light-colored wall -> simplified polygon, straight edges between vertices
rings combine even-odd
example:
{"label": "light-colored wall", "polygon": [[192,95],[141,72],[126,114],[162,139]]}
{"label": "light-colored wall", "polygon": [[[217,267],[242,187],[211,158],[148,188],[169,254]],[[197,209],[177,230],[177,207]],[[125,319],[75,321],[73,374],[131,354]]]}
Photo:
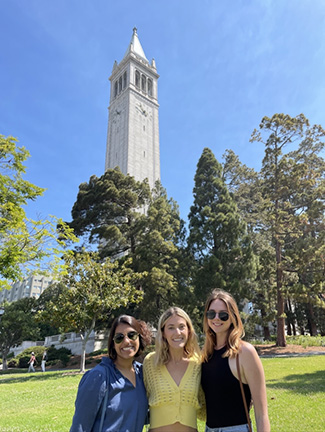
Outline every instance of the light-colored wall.
{"label": "light-colored wall", "polygon": [[[82,340],[79,334],[71,332],[72,333],[66,333],[62,339],[62,335],[55,335],[46,337],[44,341],[24,341],[20,346],[16,347],[12,350],[16,356],[26,349],[35,346],[40,346],[49,347],[53,345],[56,349],[63,347],[70,349],[73,355],[82,355]],[[86,347],[86,354],[97,350],[107,348],[108,335],[109,333],[104,331],[96,332],[93,331],[90,336],[87,342]]]}

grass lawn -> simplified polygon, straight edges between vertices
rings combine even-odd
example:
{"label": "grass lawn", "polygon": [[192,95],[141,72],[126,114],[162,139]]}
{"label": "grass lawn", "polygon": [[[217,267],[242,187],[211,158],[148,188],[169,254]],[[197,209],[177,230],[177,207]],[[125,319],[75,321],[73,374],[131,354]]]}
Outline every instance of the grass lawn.
{"label": "grass lawn", "polygon": [[[70,375],[63,371],[30,374],[26,373],[10,374],[0,374],[0,432],[64,432],[69,430],[74,409],[74,402],[78,385],[81,375]],[[311,357],[272,358],[262,359],[266,375],[269,412],[272,432],[325,432],[325,356],[309,356]],[[204,432],[204,424],[199,423],[199,432]]]}

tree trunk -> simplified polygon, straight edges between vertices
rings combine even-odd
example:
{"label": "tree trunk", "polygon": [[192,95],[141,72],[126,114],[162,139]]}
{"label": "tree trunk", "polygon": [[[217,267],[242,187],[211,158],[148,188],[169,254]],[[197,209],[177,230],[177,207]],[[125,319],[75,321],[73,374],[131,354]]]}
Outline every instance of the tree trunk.
{"label": "tree trunk", "polygon": [[94,316],[90,329],[85,331],[83,335],[81,332],[82,344],[82,351],[80,363],[80,372],[83,373],[85,372],[85,365],[86,349],[86,345],[92,331],[95,327],[96,319]]}
{"label": "tree trunk", "polygon": [[86,343],[87,341],[85,336],[83,335],[81,335],[82,341],[82,352],[80,362],[80,372],[83,373],[85,372],[85,365],[86,347]]}
{"label": "tree trunk", "polygon": [[269,327],[267,326],[263,326],[264,340],[271,340],[271,336]]}
{"label": "tree trunk", "polygon": [[307,305],[308,327],[309,327],[310,336],[316,336],[317,334],[317,328],[315,320],[314,310],[312,305],[313,304],[309,303]]}
{"label": "tree trunk", "polygon": [[2,356],[3,364],[3,370],[8,370],[7,355],[8,353],[3,352],[3,358]]}
{"label": "tree trunk", "polygon": [[[263,328],[264,340],[271,340],[270,330],[268,325],[263,325]],[[265,309],[262,305],[260,311],[261,312],[262,322],[263,324],[266,321],[265,316],[266,316]]]}
{"label": "tree trunk", "polygon": [[285,304],[285,312],[287,316],[286,318],[287,330],[287,335],[291,336],[292,334],[292,329],[293,325],[291,312],[290,305],[290,301],[288,298]]}
{"label": "tree trunk", "polygon": [[[296,331],[296,327],[295,323],[296,319],[294,317],[291,321],[292,333],[295,337],[297,335]],[[296,316],[293,313],[292,305],[289,297],[288,300],[287,304],[288,308],[290,311],[292,316]]]}
{"label": "tree trunk", "polygon": [[288,336],[292,336],[292,332],[291,327],[292,327],[290,322],[291,321],[287,320],[287,334]]}
{"label": "tree trunk", "polygon": [[276,239],[276,257],[277,267],[276,271],[277,285],[277,340],[276,345],[282,347],[286,347],[285,327],[285,323],[284,304],[285,304],[282,292],[282,287],[283,275],[281,263],[281,247],[280,242]]}

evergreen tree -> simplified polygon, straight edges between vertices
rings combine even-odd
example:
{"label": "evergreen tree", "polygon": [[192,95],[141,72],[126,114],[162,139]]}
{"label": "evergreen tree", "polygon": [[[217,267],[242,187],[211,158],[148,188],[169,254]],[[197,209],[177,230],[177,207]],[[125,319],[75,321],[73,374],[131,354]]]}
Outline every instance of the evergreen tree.
{"label": "evergreen tree", "polygon": [[152,198],[148,207],[146,217],[142,221],[141,235],[139,236],[137,245],[133,256],[134,268],[138,271],[147,273],[147,277],[143,281],[142,288],[144,292],[144,301],[136,307],[137,312],[141,318],[156,324],[157,317],[167,308],[174,304],[179,304],[181,295],[179,291],[178,276],[180,264],[179,245],[183,235],[184,223],[180,218],[178,206],[173,199],[169,199],[165,190],[158,180],[152,192]]}
{"label": "evergreen tree", "polygon": [[271,240],[270,234],[265,229],[265,221],[266,213],[262,193],[260,173],[249,167],[241,163],[237,155],[231,150],[227,150],[223,156],[225,161],[223,167],[223,177],[238,207],[241,218],[245,221],[252,243],[253,250],[256,261],[256,279],[251,284],[251,300],[255,313],[253,316],[256,324],[262,325],[265,340],[270,340],[271,336],[270,332],[269,323],[274,321],[276,317],[276,309],[275,305],[276,293],[276,285],[274,275],[274,267],[275,261],[272,253]]}
{"label": "evergreen tree", "polygon": [[196,265],[193,276],[196,294],[199,302],[203,304],[208,293],[214,288],[221,288],[231,292],[239,303],[246,297],[250,298],[249,283],[254,271],[254,258],[250,241],[247,235],[245,223],[241,219],[235,202],[228,190],[222,175],[222,166],[215,158],[210,149],[205,148],[199,160],[195,176],[194,197],[194,203],[190,210],[189,219],[189,232],[188,245],[194,257]]}
{"label": "evergreen tree", "polygon": [[7,357],[11,349],[21,344],[25,340],[37,340],[39,337],[39,329],[37,325],[36,326],[35,315],[36,300],[32,298],[24,298],[11,303],[5,303],[1,305],[3,313],[0,319],[0,350],[3,360],[3,369],[7,370]]}
{"label": "evergreen tree", "polygon": [[108,170],[99,178],[95,176],[91,177],[88,183],[82,183],[79,187],[79,192],[75,203],[72,210],[72,221],[70,225],[74,230],[77,236],[83,236],[84,245],[93,244],[98,245],[102,257],[107,256],[116,257],[122,254],[129,253],[134,253],[138,229],[144,216],[144,210],[150,196],[150,190],[147,181],[138,182],[131,176],[122,174],[120,170],[117,168]]}
{"label": "evergreen tree", "polygon": [[288,158],[293,171],[298,173],[291,176],[291,181],[297,178],[297,185],[290,186],[297,192],[290,195],[292,204],[299,216],[297,220],[297,229],[300,235],[295,237],[295,241],[287,241],[286,253],[289,270],[297,272],[297,276],[293,294],[296,301],[303,303],[306,316],[308,330],[311,335],[317,335],[317,317],[316,308],[325,308],[323,283],[325,275],[324,259],[325,247],[325,160],[321,155],[325,144],[320,140],[325,134],[317,125],[307,129],[304,137],[297,150],[290,152]]}
{"label": "evergreen tree", "polygon": [[[305,158],[308,152],[303,156],[302,149],[312,144],[313,150],[310,154],[310,163],[314,160],[312,153],[319,151],[323,148],[322,140],[324,136],[324,130],[319,126],[310,127],[308,121],[303,114],[293,118],[288,115],[280,114],[274,114],[272,118],[264,117],[261,122],[259,131],[255,130],[252,135],[251,141],[259,141],[265,145],[265,156],[263,160],[261,173],[262,177],[262,190],[266,216],[264,220],[265,228],[270,234],[275,258],[275,273],[277,297],[277,345],[286,346],[285,331],[285,303],[291,291],[295,292],[297,277],[297,259],[294,264],[291,252],[302,233],[302,223],[306,218],[306,186],[311,184],[305,163],[297,163],[300,157]],[[296,141],[301,142],[297,153],[283,153],[286,147],[292,147]],[[304,259],[308,258],[304,253]]]}

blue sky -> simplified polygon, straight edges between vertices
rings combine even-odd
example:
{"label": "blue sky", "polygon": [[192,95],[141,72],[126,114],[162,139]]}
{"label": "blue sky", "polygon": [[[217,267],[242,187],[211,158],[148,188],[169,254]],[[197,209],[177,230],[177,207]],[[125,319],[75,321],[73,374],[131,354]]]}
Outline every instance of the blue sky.
{"label": "blue sky", "polygon": [[246,165],[260,169],[264,151],[263,144],[249,144],[250,135],[264,117],[282,112],[293,116],[304,113],[310,122],[325,125],[325,2],[321,0],[156,0],[139,1],[81,0],[0,0],[1,27],[0,32],[0,134],[15,136],[31,153],[25,178],[37,185],[47,189],[45,195],[27,207],[28,216],[46,218],[49,213],[70,221],[70,213],[78,192],[78,186],[92,175],[102,176],[104,170],[109,100],[109,77],[115,60],[121,61],[131,39],[133,26],[137,27],[140,41],[148,60],[155,58],[159,75],[158,88],[160,130],[161,180],[169,195],[178,202],[182,216],[186,221],[193,198],[192,192],[197,162],[204,147],[209,147],[220,162],[226,149],[232,149]]}

